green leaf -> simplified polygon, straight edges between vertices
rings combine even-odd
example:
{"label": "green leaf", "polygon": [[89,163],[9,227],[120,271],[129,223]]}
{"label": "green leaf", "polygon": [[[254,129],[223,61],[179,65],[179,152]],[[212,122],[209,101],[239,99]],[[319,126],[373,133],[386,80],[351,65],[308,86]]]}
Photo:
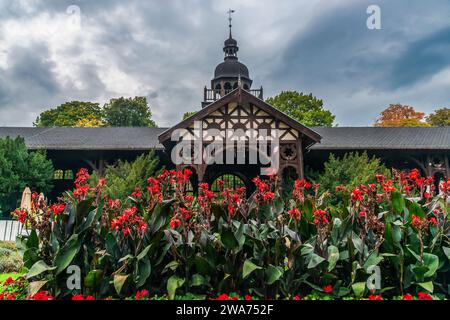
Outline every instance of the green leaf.
{"label": "green leaf", "polygon": [[49,266],[42,260],[40,260],[33,264],[26,276],[27,278],[31,278],[41,274],[42,273],[46,271],[52,271],[56,269],[58,267],[53,266]]}
{"label": "green leaf", "polygon": [[418,283],[416,284],[420,286],[424,289],[431,293],[433,293],[434,289],[433,283],[434,282],[431,281],[427,282]]}
{"label": "green leaf", "polygon": [[73,234],[61,248],[57,253],[54,260],[54,264],[57,268],[56,274],[60,273],[68,267],[74,258],[79,249],[78,234]]}
{"label": "green leaf", "polygon": [[363,296],[365,290],[366,282],[357,282],[359,283],[355,283],[352,285],[352,289],[356,297],[358,297],[358,298]]}
{"label": "green leaf", "polygon": [[148,253],[152,245],[151,243],[150,245],[149,245],[143,249],[139,255],[137,256],[137,260],[140,260],[147,256]]}
{"label": "green leaf", "polygon": [[336,264],[339,259],[339,252],[338,248],[332,245],[328,247],[328,256],[327,260],[329,264],[328,265],[328,271],[329,271],[333,270],[336,265]]}
{"label": "green leaf", "polygon": [[226,230],[222,233],[221,238],[221,240],[224,245],[226,248],[231,250],[235,249],[239,247],[239,243],[236,238],[234,234],[230,230]]}
{"label": "green leaf", "polygon": [[207,282],[206,278],[199,274],[195,274],[192,276],[191,285],[192,286],[199,286],[206,285],[208,284],[208,280]]}
{"label": "green leaf", "polygon": [[183,285],[185,281],[186,280],[175,275],[174,275],[170,277],[167,282],[167,290],[170,299],[173,299],[175,295],[177,289]]}
{"label": "green leaf", "polygon": [[283,274],[283,269],[280,267],[276,267],[272,265],[269,265],[265,270],[266,279],[266,283],[269,285],[273,284],[275,282],[280,279],[280,278]]}
{"label": "green leaf", "polygon": [[450,260],[450,247],[442,247],[444,253],[449,260]]}
{"label": "green leaf", "polygon": [[254,264],[251,260],[247,259],[244,263],[243,268],[243,279],[244,279],[255,270],[259,269],[263,269],[262,268]]}
{"label": "green leaf", "polygon": [[146,280],[147,280],[151,273],[151,266],[150,261],[148,257],[136,261],[136,265],[137,265],[136,269],[135,278],[136,287],[138,288],[145,284]]}
{"label": "green leaf", "polygon": [[358,235],[353,232],[352,233],[352,242],[356,250],[361,254],[363,253],[364,249],[364,245],[362,241]]}
{"label": "green leaf", "polygon": [[322,257],[314,253],[313,253],[310,255],[310,259],[307,268],[310,269],[315,267],[324,261],[326,260]]}
{"label": "green leaf", "polygon": [[427,266],[429,270],[424,274],[424,277],[430,277],[434,275],[438,269],[439,265],[439,259],[436,255],[428,253],[424,253],[423,257],[424,261],[424,265],[426,265]]}
{"label": "green leaf", "polygon": [[84,285],[88,288],[95,288],[100,282],[102,278],[103,272],[103,270],[97,269],[95,270],[91,270],[86,276],[84,280]]}
{"label": "green leaf", "polygon": [[123,275],[125,274],[117,274],[113,276],[115,277],[114,278],[113,282],[114,284],[114,288],[119,295],[126,281],[129,276],[129,274]]}
{"label": "green leaf", "polygon": [[391,194],[392,203],[394,211],[397,214],[401,214],[405,208],[405,201],[402,195],[399,191],[393,191]]}

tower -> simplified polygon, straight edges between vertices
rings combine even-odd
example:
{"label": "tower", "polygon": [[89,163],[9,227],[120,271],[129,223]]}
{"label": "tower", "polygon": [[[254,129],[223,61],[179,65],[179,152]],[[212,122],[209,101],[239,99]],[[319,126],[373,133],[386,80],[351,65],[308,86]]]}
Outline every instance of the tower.
{"label": "tower", "polygon": [[246,65],[245,65],[238,60],[237,53],[239,49],[237,42],[232,36],[232,21],[231,14],[235,11],[230,9],[228,12],[229,16],[229,37],[224,41],[224,45],[223,49],[224,53],[224,61],[217,65],[214,72],[214,77],[211,81],[211,88],[204,87],[204,96],[203,107],[225,95],[240,86],[241,88],[251,92],[261,98],[262,98],[262,88],[259,90],[251,90],[252,80],[249,75],[249,71]]}

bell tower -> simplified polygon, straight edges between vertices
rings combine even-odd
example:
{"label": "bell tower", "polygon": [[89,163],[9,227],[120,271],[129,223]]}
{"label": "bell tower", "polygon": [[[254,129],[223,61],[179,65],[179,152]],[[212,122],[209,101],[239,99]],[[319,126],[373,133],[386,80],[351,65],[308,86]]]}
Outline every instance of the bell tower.
{"label": "bell tower", "polygon": [[224,42],[223,53],[224,51],[224,61],[217,65],[214,72],[214,77],[211,81],[211,88],[204,87],[204,100],[201,107],[203,107],[227,94],[238,87],[251,92],[262,99],[262,86],[260,90],[251,90],[252,80],[249,75],[249,71],[246,65],[238,61],[237,53],[239,49],[237,41],[232,36],[232,19],[231,15],[235,11],[230,9],[228,12],[229,30],[229,36]]}

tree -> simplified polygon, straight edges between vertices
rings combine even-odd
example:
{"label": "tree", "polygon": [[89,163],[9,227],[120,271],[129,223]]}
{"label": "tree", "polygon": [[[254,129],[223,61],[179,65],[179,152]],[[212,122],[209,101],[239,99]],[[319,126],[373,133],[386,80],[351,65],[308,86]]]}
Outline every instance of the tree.
{"label": "tree", "polygon": [[[106,195],[112,199],[126,200],[131,194],[137,185],[144,192],[146,189],[146,182],[148,178],[155,175],[159,162],[159,158],[156,156],[154,150],[146,154],[141,155],[131,162],[120,160],[114,165],[106,167],[105,174],[106,184],[105,189]],[[91,181],[92,187],[96,185],[99,177],[94,173],[91,177]]]}
{"label": "tree", "polygon": [[146,97],[141,97],[127,98],[121,97],[116,99],[112,99],[104,106],[103,113],[103,118],[106,125],[116,127],[122,126],[127,127],[156,127],[155,123],[151,118],[152,114],[147,103]]}
{"label": "tree", "polygon": [[196,111],[192,111],[188,112],[185,112],[183,115],[183,120],[187,119],[188,118],[197,113]]}
{"label": "tree", "polygon": [[450,108],[440,108],[442,109],[435,110],[435,112],[430,114],[427,118],[427,123],[431,125],[432,126],[441,127],[446,126],[450,126]]}
{"label": "tree", "polygon": [[353,153],[347,153],[342,157],[337,157],[331,153],[328,160],[324,165],[324,170],[322,174],[318,176],[318,181],[322,190],[327,190],[334,191],[338,185],[345,185],[347,188],[352,189],[362,184],[375,183],[377,174],[390,175],[389,170],[381,163],[380,159],[374,157],[370,158],[365,152],[361,154],[357,152]]}
{"label": "tree", "polygon": [[332,127],[335,117],[330,111],[323,109],[323,101],[315,97],[311,94],[307,95],[296,91],[282,91],[281,93],[273,97],[268,98],[266,102],[272,105],[289,116],[301,123],[307,126],[319,126]]}
{"label": "tree", "polygon": [[380,117],[376,121],[374,126],[379,127],[410,127],[429,126],[427,123],[422,121],[425,115],[425,114],[421,112],[417,112],[413,107],[405,105],[397,104],[390,104],[390,106],[381,112]]}
{"label": "tree", "polygon": [[77,123],[86,119],[101,121],[102,113],[101,109],[98,103],[74,101],[64,103],[57,107],[43,112],[38,116],[34,125],[38,127],[72,127],[77,125]]}
{"label": "tree", "polygon": [[8,138],[0,139],[0,212],[5,212],[9,210],[15,209],[15,204],[23,189],[27,186],[40,192],[46,193],[51,191],[54,169],[51,161],[47,159],[44,151],[28,152],[23,138],[19,137],[14,139]]}

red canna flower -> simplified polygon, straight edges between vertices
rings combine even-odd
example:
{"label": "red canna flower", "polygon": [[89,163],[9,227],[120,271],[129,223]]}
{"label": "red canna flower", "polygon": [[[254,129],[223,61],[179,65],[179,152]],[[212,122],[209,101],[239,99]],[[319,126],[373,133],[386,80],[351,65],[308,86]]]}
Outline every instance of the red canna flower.
{"label": "red canna flower", "polygon": [[297,300],[297,301],[302,299],[298,296],[294,296],[293,299],[293,300]]}
{"label": "red canna flower", "polygon": [[178,219],[174,218],[170,221],[170,225],[171,229],[176,229],[180,227],[181,223],[182,222]]}
{"label": "red canna flower", "polygon": [[413,296],[410,294],[407,294],[403,295],[402,301],[403,300],[413,300]]}
{"label": "red canna flower", "polygon": [[301,214],[299,210],[300,209],[294,208],[292,210],[291,208],[288,212],[291,218],[298,221],[299,219],[300,221]]}
{"label": "red canna flower", "polygon": [[435,226],[435,228],[438,224],[437,221],[435,217],[431,217],[429,220],[429,222]]}
{"label": "red canna flower", "polygon": [[382,295],[380,294],[376,295],[369,295],[369,300],[378,300],[378,301],[382,300]]}
{"label": "red canna flower", "polygon": [[64,211],[64,210],[66,206],[65,204],[53,204],[50,208],[51,211],[53,211],[54,216],[57,216],[60,212]]}
{"label": "red canna flower", "polygon": [[13,277],[9,277],[4,281],[3,286],[6,286],[14,282],[15,281],[11,278]]}
{"label": "red canna flower", "polygon": [[330,293],[334,290],[333,289],[332,285],[328,285],[323,287],[323,291],[326,293]]}
{"label": "red canna flower", "polygon": [[432,296],[424,292],[419,292],[418,295],[418,299],[421,300],[433,300]]}
{"label": "red canna flower", "polygon": [[252,300],[252,297],[249,295],[245,295],[245,298],[243,299],[248,300]]}
{"label": "red canna flower", "polygon": [[314,219],[313,223],[317,225],[325,225],[329,222],[327,218],[327,212],[321,209],[319,209],[315,211],[314,214],[313,213],[315,219]]}
{"label": "red canna flower", "polygon": [[135,297],[137,301],[138,300],[142,300],[146,298],[147,298],[148,294],[148,291],[145,289],[142,290],[137,292]]}
{"label": "red canna flower", "polygon": [[75,301],[79,301],[84,300],[84,298],[82,294],[78,294],[78,295],[73,296],[71,300]]}

